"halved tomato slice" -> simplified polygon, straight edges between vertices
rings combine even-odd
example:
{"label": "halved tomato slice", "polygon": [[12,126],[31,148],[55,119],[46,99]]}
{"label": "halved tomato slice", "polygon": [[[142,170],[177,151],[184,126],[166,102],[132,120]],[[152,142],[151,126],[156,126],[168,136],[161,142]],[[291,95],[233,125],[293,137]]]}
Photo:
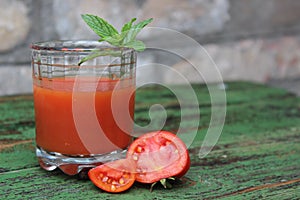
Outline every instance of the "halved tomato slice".
{"label": "halved tomato slice", "polygon": [[144,183],[153,183],[165,178],[174,177],[180,177],[184,175],[188,170],[190,166],[190,160],[187,148],[183,141],[178,137],[174,134],[166,131],[158,131],[145,134],[136,139],[130,146],[127,153],[127,157],[135,161],[136,161],[136,181]]}
{"label": "halved tomato slice", "polygon": [[122,159],[118,160],[103,164],[90,170],[88,173],[88,175],[90,179],[95,185],[103,190],[108,192],[115,193],[122,192],[130,188],[133,184],[135,180],[136,163],[133,161],[129,159]]}

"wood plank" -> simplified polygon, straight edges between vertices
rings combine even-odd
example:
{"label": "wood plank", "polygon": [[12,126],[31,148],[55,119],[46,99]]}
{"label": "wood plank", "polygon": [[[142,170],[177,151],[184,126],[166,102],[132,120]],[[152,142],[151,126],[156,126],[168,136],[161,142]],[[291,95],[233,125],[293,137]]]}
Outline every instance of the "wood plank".
{"label": "wood plank", "polygon": [[[158,185],[152,193],[149,192],[149,185],[137,184],[127,192],[116,195],[103,192],[98,189],[89,181],[67,176],[58,171],[46,172],[39,168],[34,153],[34,118],[32,96],[20,96],[0,97],[0,199],[35,199],[39,198],[52,199],[84,199],[88,198],[115,199],[221,199],[296,199],[300,197],[300,99],[283,90],[245,82],[227,83],[227,110],[226,123],[219,141],[212,151],[205,158],[199,159],[198,154],[202,141],[207,129],[211,114],[210,109],[209,95],[206,87],[202,85],[193,85],[200,103],[201,119],[199,126],[195,126],[196,122],[193,116],[193,105],[183,112],[191,119],[183,125],[187,134],[192,130],[198,130],[197,136],[189,148],[192,162],[191,168],[185,177],[180,181],[176,182],[173,189],[167,191]],[[153,103],[160,103],[165,106],[168,114],[168,119],[164,129],[169,130],[177,130],[180,113],[178,103],[171,91],[161,87],[148,87],[137,90],[135,121],[143,126],[149,122],[148,109]],[[185,90],[184,86],[177,87],[183,91]],[[158,112],[155,116],[160,117]]]}

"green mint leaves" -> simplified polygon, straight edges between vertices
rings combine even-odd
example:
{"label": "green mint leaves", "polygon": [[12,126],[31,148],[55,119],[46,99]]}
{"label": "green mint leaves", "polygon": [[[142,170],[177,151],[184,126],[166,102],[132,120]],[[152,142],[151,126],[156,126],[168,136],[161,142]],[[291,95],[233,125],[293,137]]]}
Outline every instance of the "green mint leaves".
{"label": "green mint leaves", "polygon": [[133,23],[136,21],[136,18],[131,19],[130,21],[123,26],[120,33],[116,30],[117,29],[103,19],[97,16],[89,14],[86,14],[82,15],[83,20],[87,23],[87,24],[96,34],[100,36],[100,40],[98,41],[105,41],[109,43],[114,46],[124,47],[128,47],[133,48],[138,51],[142,51],[144,50],[144,46],[141,41],[139,41],[135,39],[138,33],[147,25],[152,22],[152,18],[142,21],[136,24]]}
{"label": "green mint leaves", "polygon": [[[132,48],[138,51],[143,51],[145,48],[145,44],[141,41],[136,39],[137,34],[146,26],[154,20],[152,18],[145,20],[135,24],[136,18],[133,18],[123,26],[120,33],[116,29],[115,27],[110,24],[102,18],[94,15],[89,14],[82,15],[82,18],[87,24],[96,34],[100,36],[99,42],[105,41],[114,46],[121,47],[127,47]],[[88,56],[81,60],[78,64],[79,65],[86,61],[94,58],[100,56],[99,52],[96,52]]]}
{"label": "green mint leaves", "polygon": [[98,35],[103,38],[106,37],[110,37],[115,35],[119,33],[118,32],[113,26],[103,19],[97,16],[92,15],[88,14],[84,14],[86,15],[81,15],[83,19],[94,32]]}

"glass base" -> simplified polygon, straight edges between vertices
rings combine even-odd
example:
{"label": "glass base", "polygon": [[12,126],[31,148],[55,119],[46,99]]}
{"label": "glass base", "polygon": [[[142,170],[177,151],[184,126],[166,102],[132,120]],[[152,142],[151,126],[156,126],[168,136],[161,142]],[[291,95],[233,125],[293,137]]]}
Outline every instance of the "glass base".
{"label": "glass base", "polygon": [[[105,154],[101,154],[86,156],[74,156],[64,155],[59,153],[53,152],[48,152],[39,147],[36,147],[36,155],[38,158],[39,163],[42,168],[48,171],[52,171],[58,168],[68,175],[74,175],[82,173],[86,173],[89,169],[97,166],[104,163],[115,160],[125,158],[127,150],[118,150]],[[84,174],[80,176],[86,176],[86,174]]]}

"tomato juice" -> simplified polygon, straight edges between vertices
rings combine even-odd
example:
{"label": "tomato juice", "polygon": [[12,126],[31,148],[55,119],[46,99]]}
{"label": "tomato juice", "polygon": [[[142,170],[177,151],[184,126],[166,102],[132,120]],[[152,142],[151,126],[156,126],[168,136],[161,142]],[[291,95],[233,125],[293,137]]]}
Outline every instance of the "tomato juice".
{"label": "tomato juice", "polygon": [[[135,80],[132,78],[121,80],[114,80],[106,78],[102,78],[96,81],[88,78],[79,78],[80,84],[76,86],[76,78],[54,78],[50,79],[46,78],[41,79],[34,77],[33,82],[34,100],[36,127],[36,138],[37,146],[48,152],[57,152],[65,155],[78,156],[87,156],[93,154],[101,154],[108,153],[117,149],[125,149],[130,143],[132,138],[130,135],[133,128],[134,102],[135,94]],[[123,113],[122,109],[118,114],[122,121],[121,123],[126,126],[125,130],[119,127],[114,117],[112,106],[121,107],[125,107],[129,114]],[[100,125],[103,132],[91,133]],[[116,97],[112,105],[112,98],[114,94]],[[97,123],[93,123],[93,113]],[[80,122],[77,121],[83,121],[83,126],[79,127]],[[77,107],[76,102],[81,102]],[[110,142],[106,142],[107,138]],[[120,85],[120,87],[115,86]]]}

